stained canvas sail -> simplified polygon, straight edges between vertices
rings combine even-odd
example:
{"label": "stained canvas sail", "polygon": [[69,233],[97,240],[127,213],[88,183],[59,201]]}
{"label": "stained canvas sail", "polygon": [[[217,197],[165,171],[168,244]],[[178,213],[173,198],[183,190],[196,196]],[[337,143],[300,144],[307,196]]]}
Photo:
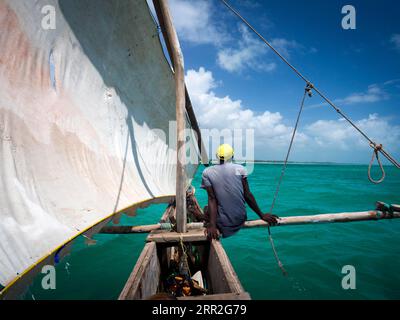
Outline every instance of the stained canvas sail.
{"label": "stained canvas sail", "polygon": [[[173,74],[160,44],[159,33],[145,0],[52,0],[0,0],[0,137],[0,284],[4,287],[10,286],[78,235],[107,222],[113,213],[153,200],[164,201],[175,195],[176,155],[175,139],[168,137],[170,122],[175,120],[175,88]],[[55,8],[55,29],[49,28],[48,13],[48,4]],[[189,181],[197,167],[193,164],[188,171]],[[192,139],[188,143],[193,151],[196,142]]]}

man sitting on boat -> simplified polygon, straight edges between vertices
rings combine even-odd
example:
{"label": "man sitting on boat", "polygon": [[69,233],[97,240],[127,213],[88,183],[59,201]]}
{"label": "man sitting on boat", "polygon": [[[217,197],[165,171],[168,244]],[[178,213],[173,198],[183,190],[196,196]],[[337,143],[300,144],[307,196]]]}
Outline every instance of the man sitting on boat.
{"label": "man sitting on boat", "polygon": [[253,194],[251,193],[247,178],[246,169],[241,165],[232,163],[234,152],[233,148],[228,144],[224,144],[218,147],[216,155],[219,160],[219,164],[205,169],[202,176],[202,182],[201,187],[207,191],[208,195],[208,207],[205,211],[207,226],[207,235],[209,239],[218,239],[220,233],[225,238],[233,235],[241,229],[247,219],[246,206],[246,202],[254,212],[271,225],[277,224],[277,216],[269,214],[264,214],[260,209]]}

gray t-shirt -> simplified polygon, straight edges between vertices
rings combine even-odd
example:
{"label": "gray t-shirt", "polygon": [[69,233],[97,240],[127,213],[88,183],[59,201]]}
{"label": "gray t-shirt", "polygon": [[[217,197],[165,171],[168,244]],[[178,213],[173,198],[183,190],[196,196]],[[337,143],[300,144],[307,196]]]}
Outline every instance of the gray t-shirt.
{"label": "gray t-shirt", "polygon": [[239,231],[247,219],[242,179],[247,176],[246,169],[241,165],[230,163],[223,163],[225,164],[215,165],[204,170],[202,176],[202,183],[201,188],[206,189],[204,188],[212,186],[218,203],[217,227],[221,232],[223,237],[228,237]]}

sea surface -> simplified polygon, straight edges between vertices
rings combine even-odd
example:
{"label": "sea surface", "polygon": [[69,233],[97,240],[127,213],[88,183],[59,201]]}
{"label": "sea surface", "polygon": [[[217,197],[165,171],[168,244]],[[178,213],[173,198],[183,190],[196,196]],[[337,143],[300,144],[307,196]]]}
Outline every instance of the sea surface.
{"label": "sea surface", "polygon": [[[286,277],[282,275],[273,256],[265,228],[246,229],[231,237],[221,241],[246,291],[255,299],[400,299],[400,220],[392,220],[318,225],[288,226],[271,228],[277,251],[288,273]],[[292,164],[287,168],[274,213],[280,216],[309,215],[313,214],[372,210],[377,199],[388,203],[400,203],[400,171],[392,167],[385,167],[387,175],[385,182],[379,185],[372,185],[367,178],[367,165],[312,165]],[[43,290],[41,286],[43,274],[38,274],[24,297],[28,299],[117,299],[143,247],[146,235],[141,234],[121,235],[99,235],[94,236],[97,245],[88,245],[83,237],[79,237],[74,243],[71,254],[65,257],[56,267],[56,290]],[[253,172],[249,177],[250,186],[261,208],[268,212],[281,169],[279,164],[256,164]],[[120,223],[130,225],[152,224],[158,220],[167,206],[162,204],[139,210],[135,218],[123,217]],[[348,265],[354,266],[356,273],[356,289],[343,290],[342,285],[342,268]],[[200,187],[202,168],[199,169],[193,182],[200,205],[204,206],[207,200],[206,193]],[[248,208],[248,219],[257,219],[256,215]]]}

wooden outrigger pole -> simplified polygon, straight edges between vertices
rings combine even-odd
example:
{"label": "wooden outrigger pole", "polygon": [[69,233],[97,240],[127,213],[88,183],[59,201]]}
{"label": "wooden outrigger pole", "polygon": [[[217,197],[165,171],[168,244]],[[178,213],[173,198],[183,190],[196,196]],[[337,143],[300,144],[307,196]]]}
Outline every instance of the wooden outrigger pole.
{"label": "wooden outrigger pole", "polygon": [[[285,217],[278,219],[278,223],[273,227],[312,224],[335,223],[341,223],[365,221],[396,219],[400,218],[400,212],[394,212],[391,214],[378,211],[365,211],[361,212],[336,213],[302,216],[297,216]],[[160,223],[156,224],[139,226],[108,226],[103,228],[99,233],[112,234],[123,234],[146,233],[163,230],[171,230],[172,226],[168,223]],[[266,222],[262,220],[245,221],[244,228],[264,227],[268,226]],[[187,230],[196,230],[203,229],[203,223],[196,222],[187,224]]]}

